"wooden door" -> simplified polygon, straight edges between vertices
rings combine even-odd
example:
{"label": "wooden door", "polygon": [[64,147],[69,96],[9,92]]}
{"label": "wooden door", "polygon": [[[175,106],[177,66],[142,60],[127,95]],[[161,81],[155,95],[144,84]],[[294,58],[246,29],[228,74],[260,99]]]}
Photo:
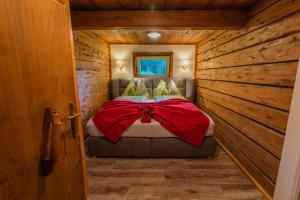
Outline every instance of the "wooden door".
{"label": "wooden door", "polygon": [[[0,200],[81,200],[85,199],[86,186],[83,150],[82,131],[79,126],[77,132],[78,136],[73,138],[70,121],[66,119],[69,114],[69,103],[74,102],[79,113],[78,99],[75,70],[71,27],[70,23],[69,2],[64,0],[0,0],[0,134]],[[58,144],[58,161],[54,168],[52,173],[45,177],[40,176],[40,162],[45,146],[45,136],[43,132],[44,109],[49,106],[55,109],[61,120],[61,133]],[[81,122],[80,118],[76,122],[78,126]]]}

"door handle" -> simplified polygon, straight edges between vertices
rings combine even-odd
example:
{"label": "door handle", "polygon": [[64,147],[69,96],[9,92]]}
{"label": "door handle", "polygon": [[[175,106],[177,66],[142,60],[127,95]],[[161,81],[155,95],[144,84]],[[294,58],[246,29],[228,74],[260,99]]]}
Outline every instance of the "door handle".
{"label": "door handle", "polygon": [[48,106],[45,110],[44,114],[43,135],[46,136],[45,141],[45,147],[40,165],[40,172],[42,176],[48,176],[53,170],[58,160],[58,158],[60,151],[60,138],[62,133],[62,129],[61,116],[53,109],[49,107]]}
{"label": "door handle", "polygon": [[73,115],[68,116],[67,119],[70,120],[71,120],[80,116],[80,113],[73,113]]}
{"label": "door handle", "polygon": [[69,115],[70,114],[67,118],[69,121],[70,119],[71,125],[71,129],[73,137],[74,138],[76,138],[78,135],[78,131],[77,127],[76,120],[81,114],[80,113],[76,113],[75,110],[75,106],[73,102],[72,101],[69,105],[69,113],[70,111]]}

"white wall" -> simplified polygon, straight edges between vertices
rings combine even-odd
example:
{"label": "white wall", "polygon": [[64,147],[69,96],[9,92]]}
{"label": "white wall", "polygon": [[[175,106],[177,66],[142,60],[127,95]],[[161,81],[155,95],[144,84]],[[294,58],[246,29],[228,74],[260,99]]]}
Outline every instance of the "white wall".
{"label": "white wall", "polygon": [[300,62],[298,68],[294,90],[292,100],[288,122],[286,134],[284,143],[283,150],[276,187],[275,189],[274,200],[296,200],[297,196],[296,191],[297,193],[297,188],[299,183],[300,171]]}
{"label": "white wall", "polygon": [[[121,78],[119,77],[125,78],[133,76],[133,62],[132,53],[135,52],[173,52],[173,72],[172,77],[194,77],[195,63],[195,53],[196,45],[110,45],[111,56],[111,60],[112,78]],[[183,60],[188,60],[189,64],[189,69],[185,70],[181,68]],[[125,67],[121,70],[117,67],[117,61],[122,62]]]}

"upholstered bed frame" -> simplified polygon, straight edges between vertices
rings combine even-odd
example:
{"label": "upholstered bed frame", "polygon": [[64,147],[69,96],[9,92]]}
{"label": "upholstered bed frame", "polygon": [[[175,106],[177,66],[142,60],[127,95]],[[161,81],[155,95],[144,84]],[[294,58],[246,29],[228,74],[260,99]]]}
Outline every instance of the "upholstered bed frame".
{"label": "upholstered bed frame", "polygon": [[[212,136],[207,136],[201,146],[193,146],[177,138],[143,138],[139,137],[135,138],[129,137],[123,137],[116,143],[112,143],[105,138],[101,137],[89,137],[86,144],[87,144],[88,151],[90,156],[103,157],[156,157],[160,158],[167,157],[174,158],[185,157],[183,158],[192,157],[212,157],[216,151],[216,143]],[[182,95],[187,99],[194,102],[195,98],[195,79],[187,78],[172,78],[181,92]],[[121,96],[131,79],[111,79],[111,100]],[[161,78],[142,78],[149,93],[152,94],[154,90],[158,85]],[[168,82],[170,80],[164,79]],[[139,79],[133,79],[136,81]]]}
{"label": "upholstered bed frame", "polygon": [[[172,79],[175,83],[177,87],[185,98],[191,101],[194,101],[195,97],[195,79],[191,78],[172,78]],[[114,99],[122,95],[131,79],[112,79],[111,82],[111,98]],[[167,78],[141,78],[142,79],[143,79],[145,85],[150,95],[152,96],[155,88],[157,87],[161,79],[163,79],[167,82],[170,80]],[[140,78],[135,78],[134,81],[137,82]]]}

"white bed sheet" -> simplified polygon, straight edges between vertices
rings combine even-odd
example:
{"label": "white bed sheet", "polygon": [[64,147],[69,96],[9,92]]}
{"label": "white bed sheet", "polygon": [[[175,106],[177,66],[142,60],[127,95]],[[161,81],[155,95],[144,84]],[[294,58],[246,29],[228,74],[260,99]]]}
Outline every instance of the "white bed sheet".
{"label": "white bed sheet", "polygon": [[[136,122],[123,133],[122,137],[133,137],[154,138],[162,138],[173,137],[177,137],[177,136],[173,134],[166,129],[162,126],[161,127],[160,123],[152,119],[150,123],[142,123],[139,118]],[[86,126],[86,130],[89,135],[92,136],[96,136],[105,137],[98,129],[95,125],[91,118],[88,122]],[[209,119],[209,126],[205,136],[212,136],[214,131],[215,124],[213,120],[205,113],[203,112]]]}

